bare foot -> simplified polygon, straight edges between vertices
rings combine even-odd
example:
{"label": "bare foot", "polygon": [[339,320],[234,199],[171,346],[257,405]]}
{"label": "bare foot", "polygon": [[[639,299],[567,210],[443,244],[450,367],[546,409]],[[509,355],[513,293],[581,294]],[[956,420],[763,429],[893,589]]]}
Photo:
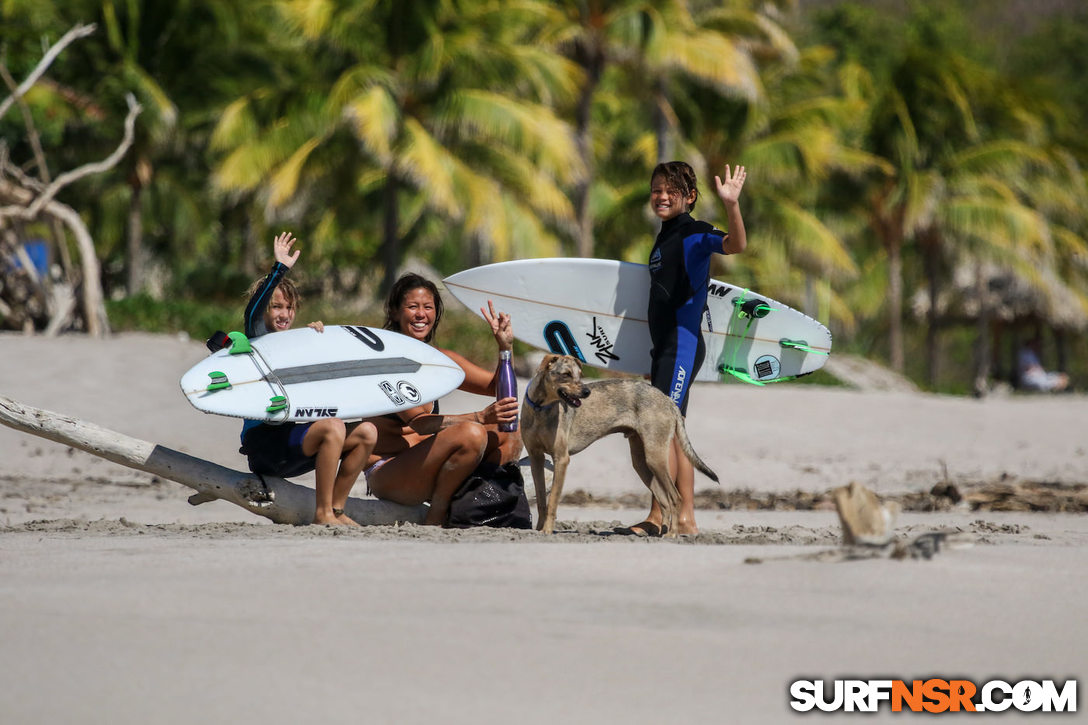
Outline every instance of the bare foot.
{"label": "bare foot", "polygon": [[359,524],[344,514],[343,509],[333,509],[326,512],[319,510],[315,512],[315,515],[312,523],[316,525],[344,525],[359,526]]}
{"label": "bare foot", "polygon": [[355,521],[349,517],[342,512],[336,515],[337,524],[338,523],[341,525],[360,527],[360,524]]}

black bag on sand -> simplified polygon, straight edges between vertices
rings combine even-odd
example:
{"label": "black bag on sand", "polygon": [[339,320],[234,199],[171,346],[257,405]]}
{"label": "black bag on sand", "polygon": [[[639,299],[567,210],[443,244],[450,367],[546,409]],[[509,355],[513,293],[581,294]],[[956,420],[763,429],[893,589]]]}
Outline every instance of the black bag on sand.
{"label": "black bag on sand", "polygon": [[532,529],[530,508],[525,492],[523,478],[519,466],[513,461],[502,466],[482,461],[451,497],[446,527],[463,528],[479,526]]}

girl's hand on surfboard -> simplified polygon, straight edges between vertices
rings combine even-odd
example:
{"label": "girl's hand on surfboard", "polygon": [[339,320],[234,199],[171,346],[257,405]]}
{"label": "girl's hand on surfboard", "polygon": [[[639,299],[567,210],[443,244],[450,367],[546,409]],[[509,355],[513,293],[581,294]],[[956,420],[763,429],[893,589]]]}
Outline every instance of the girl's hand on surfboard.
{"label": "girl's hand on surfboard", "polygon": [[484,318],[489,324],[496,340],[500,351],[511,349],[514,336],[512,330],[512,325],[510,316],[504,312],[496,313],[492,301],[488,299],[488,309],[481,308],[481,313]]}
{"label": "girl's hand on surfboard", "polygon": [[320,333],[323,333],[324,329],[324,325],[322,321],[319,320],[308,323],[307,327],[315,330]]}
{"label": "girl's hand on surfboard", "polygon": [[738,203],[740,194],[746,178],[746,171],[744,166],[737,166],[731,171],[730,166],[726,164],[724,179],[719,176],[715,176],[715,181],[716,191],[720,199],[727,205]]}
{"label": "girl's hand on surfboard", "polygon": [[300,250],[294,250],[292,254],[292,246],[296,240],[290,232],[283,232],[276,237],[274,241],[274,259],[288,268],[291,268],[300,255]]}

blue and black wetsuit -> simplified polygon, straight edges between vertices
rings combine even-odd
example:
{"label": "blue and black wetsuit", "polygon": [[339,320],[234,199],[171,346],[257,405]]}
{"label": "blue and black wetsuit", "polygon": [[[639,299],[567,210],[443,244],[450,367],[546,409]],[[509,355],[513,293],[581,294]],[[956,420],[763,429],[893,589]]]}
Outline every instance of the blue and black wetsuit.
{"label": "blue and black wetsuit", "polygon": [[728,235],[705,222],[696,220],[686,212],[663,223],[649,259],[650,285],[648,320],[653,347],[652,352],[651,383],[671,398],[686,416],[689,388],[700,368],[705,354],[705,347],[700,330],[701,320],[707,299],[711,254],[723,252],[723,244]]}
{"label": "blue and black wetsuit", "polygon": [[255,291],[248,304],[244,314],[244,331],[247,338],[252,339],[269,333],[264,321],[264,314],[270,302],[275,290],[286,274],[288,267],[277,261],[271,270]]}
{"label": "blue and black wetsuit", "polygon": [[[312,424],[289,422],[281,424],[269,424],[259,420],[246,419],[241,434],[241,452],[247,456],[250,468],[254,473],[274,475],[286,478],[304,474],[315,469],[317,456],[306,456],[302,450],[302,440]],[[288,270],[285,265],[276,262],[271,271],[258,287],[251,298],[244,313],[244,331],[247,338],[254,339],[269,332],[264,320],[264,314],[272,298],[274,292]]]}

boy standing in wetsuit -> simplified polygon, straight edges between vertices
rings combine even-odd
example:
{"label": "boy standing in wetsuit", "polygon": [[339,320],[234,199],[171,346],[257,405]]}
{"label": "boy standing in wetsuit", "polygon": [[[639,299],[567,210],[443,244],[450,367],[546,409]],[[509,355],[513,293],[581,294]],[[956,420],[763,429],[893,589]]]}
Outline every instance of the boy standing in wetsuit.
{"label": "boy standing in wetsuit", "polygon": [[[746,177],[745,167],[725,168],[724,177],[715,176],[716,193],[726,207],[729,232],[724,232],[690,216],[698,196],[695,171],[685,162],[673,161],[657,165],[651,177],[651,209],[662,223],[649,260],[650,287],[648,316],[652,345],[651,383],[671,398],[686,416],[688,394],[705,356],[705,348],[700,329],[701,320],[707,299],[711,254],[738,254],[746,248],[747,240],[738,200]],[[674,438],[669,467],[680,492],[679,534],[693,534],[698,532],[694,517],[694,469]],[[661,535],[662,511],[655,499],[646,520],[627,529],[632,535]]]}

